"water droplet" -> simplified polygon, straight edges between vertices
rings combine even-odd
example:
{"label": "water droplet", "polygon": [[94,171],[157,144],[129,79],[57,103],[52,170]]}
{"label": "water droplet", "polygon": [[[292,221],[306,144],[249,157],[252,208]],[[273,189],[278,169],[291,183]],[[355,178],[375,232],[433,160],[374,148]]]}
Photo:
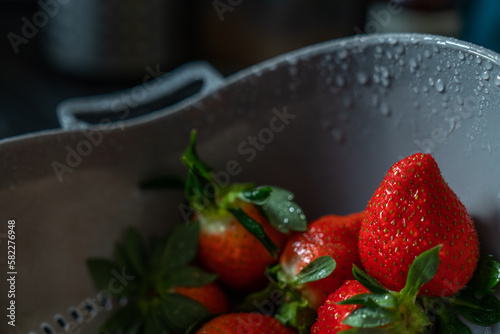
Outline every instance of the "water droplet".
{"label": "water droplet", "polygon": [[429,58],[431,57],[431,52],[428,50],[424,50],[423,55],[424,53],[424,57]]}
{"label": "water droplet", "polygon": [[481,64],[482,63],[482,59],[478,56],[476,56],[475,60],[477,64]]}
{"label": "water droplet", "polygon": [[420,105],[419,101],[414,101],[413,104],[414,109],[419,109]]}
{"label": "water droplet", "polygon": [[336,128],[332,130],[331,129],[331,134],[333,138],[333,140],[337,143],[342,143],[345,139],[345,135],[343,131],[337,128]]}
{"label": "water droplet", "polygon": [[288,218],[284,218],[283,221],[286,225],[287,224],[289,223],[289,219]]}
{"label": "water droplet", "polygon": [[485,80],[489,80],[490,76],[488,71],[484,71],[481,75],[481,77]]}
{"label": "water droplet", "polygon": [[463,52],[461,51],[459,51],[457,57],[458,55],[458,57],[460,60],[464,60],[465,58],[465,56]]}
{"label": "water droplet", "polygon": [[387,104],[386,103],[382,103],[380,107],[380,110],[382,114],[383,115],[387,117],[389,117],[391,114],[391,112]]}
{"label": "water droplet", "polygon": [[485,88],[484,90],[484,94],[487,94],[485,95],[489,94],[489,92],[488,88]]}
{"label": "water droplet", "polygon": [[494,77],[493,81],[496,86],[500,87],[500,74],[498,74]]}
{"label": "water droplet", "polygon": [[362,85],[366,85],[367,84],[369,79],[367,74],[363,72],[358,72],[356,75],[356,76],[358,83]]}
{"label": "water droplet", "polygon": [[394,48],[394,52],[399,55],[402,55],[404,52],[404,46],[400,44],[401,45],[396,45]]}
{"label": "water droplet", "polygon": [[341,75],[337,75],[335,78],[335,83],[336,81],[337,86],[342,87],[345,85],[345,80]]}
{"label": "water droplet", "polygon": [[422,88],[422,92],[425,93],[429,92],[428,91],[428,87],[427,86],[423,86]]}
{"label": "water droplet", "polygon": [[375,48],[375,50],[374,50],[376,54],[382,54],[383,51],[381,46],[377,45]]}
{"label": "water droplet", "polygon": [[445,88],[445,86],[442,79],[438,78],[436,82],[435,87],[436,90],[441,93],[444,92]]}
{"label": "water droplet", "polygon": [[418,68],[418,64],[416,60],[414,58],[410,58],[409,62],[408,63],[410,67],[410,68],[414,69]]}
{"label": "water droplet", "polygon": [[446,64],[446,66],[448,69],[451,68],[451,64],[450,61],[447,61]]}
{"label": "water droplet", "polygon": [[453,78],[453,79],[456,83],[460,83],[460,79],[458,75],[455,75]]}
{"label": "water droplet", "polygon": [[487,60],[484,65],[484,68],[487,70],[492,70],[493,66],[492,62],[488,60]]}
{"label": "water droplet", "polygon": [[430,77],[428,81],[429,83],[429,84],[431,87],[434,86],[434,80],[431,76],[431,79]]}
{"label": "water droplet", "polygon": [[464,103],[464,102],[463,98],[459,95],[457,95],[456,98],[457,102],[459,105],[463,105]]}
{"label": "water droplet", "polygon": [[339,59],[343,60],[347,58],[348,54],[347,50],[340,50],[337,55],[339,58]]}
{"label": "water droplet", "polygon": [[440,52],[439,48],[435,45],[433,45],[433,50],[435,53],[439,53]]}
{"label": "water droplet", "polygon": [[386,88],[389,87],[390,83],[389,79],[385,78],[382,78],[381,83],[382,86]]}
{"label": "water droplet", "polygon": [[289,206],[289,212],[292,212],[292,214],[295,210],[295,208],[291,206],[290,208]]}
{"label": "water droplet", "polygon": [[392,60],[393,58],[393,54],[389,51],[387,49],[386,53],[386,57],[387,59]]}

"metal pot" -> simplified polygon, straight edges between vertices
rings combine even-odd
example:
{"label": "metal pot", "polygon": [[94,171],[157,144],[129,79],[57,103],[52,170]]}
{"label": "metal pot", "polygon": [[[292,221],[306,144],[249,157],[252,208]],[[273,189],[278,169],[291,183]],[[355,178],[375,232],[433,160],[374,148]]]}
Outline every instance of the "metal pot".
{"label": "metal pot", "polygon": [[[393,162],[416,151],[432,152],[445,178],[476,219],[484,251],[499,257],[500,173],[500,113],[498,109],[500,94],[500,62],[496,53],[458,40],[428,35],[397,34],[361,36],[319,44],[272,59],[224,79],[205,63],[190,64],[144,85],[113,95],[69,100],[61,105],[58,112],[63,129],[32,134],[2,141],[0,147],[3,166],[0,190],[2,232],[7,233],[7,220],[15,219],[17,330],[40,333],[61,332],[60,326],[91,333],[108,311],[83,307],[85,301],[99,299],[84,266],[85,259],[91,256],[109,256],[124,227],[135,225],[146,233],[165,234],[171,224],[183,220],[179,207],[183,193],[172,191],[145,191],[137,187],[141,180],[165,173],[184,175],[185,170],[179,159],[188,142],[189,130],[198,128],[201,156],[233,181],[251,180],[283,186],[293,191],[310,219],[329,213],[343,214],[362,209]],[[175,96],[200,89],[198,93],[179,102]],[[228,162],[235,160],[238,170],[228,170]],[[5,310],[7,298],[3,297],[0,307]],[[0,326],[4,331],[11,328],[3,321]],[[8,288],[4,279],[1,291]],[[2,251],[1,262],[7,261]]]}

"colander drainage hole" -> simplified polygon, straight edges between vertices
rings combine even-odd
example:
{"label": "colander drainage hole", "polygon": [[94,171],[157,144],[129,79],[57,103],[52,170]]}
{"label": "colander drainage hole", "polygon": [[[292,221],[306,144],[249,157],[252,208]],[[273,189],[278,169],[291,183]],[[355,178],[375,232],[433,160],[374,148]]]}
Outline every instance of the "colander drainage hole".
{"label": "colander drainage hole", "polygon": [[79,323],[82,321],[82,318],[75,308],[71,307],[73,308],[68,309],[69,314],[73,317],[73,319]]}
{"label": "colander drainage hole", "polygon": [[50,326],[48,324],[44,323],[41,325],[41,329],[45,332],[43,333],[50,334],[54,334],[54,332]]}
{"label": "colander drainage hole", "polygon": [[59,314],[54,317],[54,321],[63,329],[66,329],[67,327],[67,323],[63,317]]}

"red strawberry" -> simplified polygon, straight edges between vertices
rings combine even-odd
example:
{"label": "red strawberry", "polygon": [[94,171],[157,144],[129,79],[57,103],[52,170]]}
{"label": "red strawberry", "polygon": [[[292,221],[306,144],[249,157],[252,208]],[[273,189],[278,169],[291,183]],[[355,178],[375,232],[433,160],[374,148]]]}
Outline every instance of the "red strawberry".
{"label": "red strawberry", "polygon": [[360,307],[360,305],[341,305],[336,303],[346,300],[357,295],[371,292],[367,289],[356,280],[347,280],[334,293],[330,294],[325,302],[318,310],[318,319],[312,327],[311,332],[313,334],[333,334],[344,330],[351,329],[352,327],[342,323],[351,313]]}
{"label": "red strawberry", "polygon": [[439,244],[443,245],[439,253],[440,263],[438,271],[432,280],[422,287],[421,294],[431,296],[450,296],[462,289],[472,276],[479,258],[479,248],[478,239],[474,225],[466,209],[457,196],[445,182],[435,161],[429,154],[418,153],[402,160],[393,165],[369,202],[359,236],[359,245],[361,260],[366,271],[389,289],[399,291],[404,286],[410,265],[419,254]]}
{"label": "red strawberry", "polygon": [[200,303],[204,306],[213,314],[220,314],[229,312],[230,309],[228,300],[224,292],[216,283],[212,282],[212,283],[202,286],[198,287],[185,287],[179,286],[174,288],[173,292],[183,295],[192,299]]}
{"label": "red strawberry", "polygon": [[352,264],[361,265],[357,245],[358,234],[364,212],[344,216],[330,215],[322,217],[310,224],[307,232],[295,235],[289,239],[280,258],[281,267],[286,276],[292,278],[314,260],[322,256],[331,255],[336,262],[336,267],[332,274],[319,280],[306,283],[299,288],[302,294],[308,301],[311,308],[316,309],[322,304],[329,294],[336,290],[345,280],[353,279]]}
{"label": "red strawberry", "polygon": [[270,316],[257,313],[233,313],[231,314],[226,314],[213,319],[206,323],[196,331],[196,334],[220,334],[224,333],[253,334],[296,334],[297,331],[280,323],[278,320]]}
{"label": "red strawberry", "polygon": [[[276,261],[257,238],[241,225],[228,211],[220,215],[212,216],[201,214],[197,217],[200,223],[200,234],[198,260],[206,269],[219,275],[219,279],[223,284],[236,289],[249,291],[261,287],[266,281],[264,274],[266,267]],[[253,204],[241,203],[243,211],[262,226],[267,235],[280,250],[284,245],[287,237],[274,228]]]}
{"label": "red strawberry", "polygon": [[188,167],[188,176],[185,186],[186,196],[196,219],[200,222],[200,233],[198,261],[202,266],[219,275],[219,280],[227,286],[244,291],[252,291],[264,285],[266,281],[264,274],[266,266],[277,262],[277,257],[287,238],[290,230],[307,230],[307,223],[301,209],[292,201],[293,195],[286,190],[274,187],[256,187],[252,184],[231,184],[228,179],[221,180],[219,175],[199,159],[196,150],[196,131],[191,133],[191,143],[181,159]]}

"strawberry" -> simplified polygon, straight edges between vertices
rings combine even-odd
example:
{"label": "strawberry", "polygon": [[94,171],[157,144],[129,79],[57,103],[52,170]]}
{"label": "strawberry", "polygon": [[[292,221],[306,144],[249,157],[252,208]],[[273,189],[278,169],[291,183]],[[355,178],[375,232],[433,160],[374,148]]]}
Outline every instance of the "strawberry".
{"label": "strawberry", "polygon": [[[92,258],[86,262],[91,275],[98,288],[105,289],[117,297],[126,297],[128,301],[127,305],[119,309],[109,318],[101,329],[102,332],[113,332],[118,331],[148,333],[161,333],[165,330],[176,333],[183,333],[194,324],[207,316],[229,311],[229,305],[226,295],[214,282],[217,276],[189,264],[195,260],[199,236],[199,224],[195,222],[177,226],[166,239],[156,240],[147,249],[136,229],[128,229],[124,243],[116,243],[114,259]],[[115,282],[118,274],[127,279],[121,287]]]}
{"label": "strawberry", "polygon": [[198,262],[205,268],[218,274],[220,282],[229,287],[243,291],[252,291],[262,286],[266,280],[264,274],[266,266],[277,262],[277,257],[287,238],[290,230],[304,231],[308,226],[301,208],[292,201],[293,195],[287,190],[269,186],[257,187],[251,183],[239,184],[231,184],[228,179],[221,181],[219,175],[200,160],[196,151],[196,132],[192,131],[190,144],[181,160],[188,166],[188,176],[185,186],[185,191],[194,219],[200,222],[200,237]]}
{"label": "strawberry", "polygon": [[213,314],[221,314],[229,312],[230,308],[228,300],[226,295],[222,289],[214,282],[201,286],[178,286],[173,288],[172,291],[179,294],[183,295],[189,298],[198,302],[204,306]]}
{"label": "strawberry", "polygon": [[270,316],[257,313],[232,313],[219,316],[202,325],[195,333],[198,334],[220,334],[224,333],[259,334],[297,334],[296,330],[285,326],[276,319]]}
{"label": "strawberry", "polygon": [[[206,270],[218,273],[220,282],[230,287],[241,290],[250,291],[262,287],[266,280],[264,274],[266,267],[276,262],[275,258],[270,254],[257,238],[253,235],[230,213],[226,212],[215,216],[199,214],[198,219],[201,227],[199,245],[198,261]],[[260,224],[266,234],[279,249],[283,247],[287,236],[271,226],[255,205],[242,202],[238,204],[243,212]]]}
{"label": "strawberry", "polygon": [[333,334],[345,330],[350,329],[353,327],[342,323],[350,314],[360,307],[360,305],[353,304],[347,305],[338,304],[338,302],[344,301],[357,295],[371,292],[356,280],[347,280],[333,293],[329,295],[325,302],[318,310],[318,319],[312,327],[311,332],[313,334]]}
{"label": "strawberry", "polygon": [[386,287],[393,290],[399,290],[403,288],[410,264],[420,254],[438,244],[443,245],[439,254],[440,262],[439,270],[432,280],[422,287],[420,294],[430,296],[450,296],[463,288],[472,276],[479,258],[479,244],[475,227],[466,209],[457,196],[445,182],[435,161],[429,154],[418,153],[402,160],[393,165],[372,197],[365,211],[366,215],[359,234],[359,250],[364,269]]}
{"label": "strawberry", "polygon": [[428,333],[431,325],[428,315],[416,297],[422,286],[431,280],[437,272],[439,265],[439,252],[443,245],[438,245],[418,256],[410,266],[404,288],[399,292],[387,290],[381,284],[354,265],[353,274],[357,281],[350,280],[345,282],[337,291],[329,296],[324,304],[318,309],[318,319],[312,328],[312,333],[335,333],[346,330],[355,333]]}
{"label": "strawberry", "polygon": [[336,290],[345,280],[353,279],[352,268],[353,264],[361,265],[358,250],[358,233],[364,213],[360,212],[346,216],[330,215],[319,218],[310,224],[307,232],[295,235],[289,239],[280,258],[280,266],[287,277],[293,277],[315,259],[325,255],[331,255],[336,262],[336,267],[332,274],[320,280],[309,282],[300,287],[301,294],[307,299],[311,308],[316,309],[322,304],[329,294]]}

